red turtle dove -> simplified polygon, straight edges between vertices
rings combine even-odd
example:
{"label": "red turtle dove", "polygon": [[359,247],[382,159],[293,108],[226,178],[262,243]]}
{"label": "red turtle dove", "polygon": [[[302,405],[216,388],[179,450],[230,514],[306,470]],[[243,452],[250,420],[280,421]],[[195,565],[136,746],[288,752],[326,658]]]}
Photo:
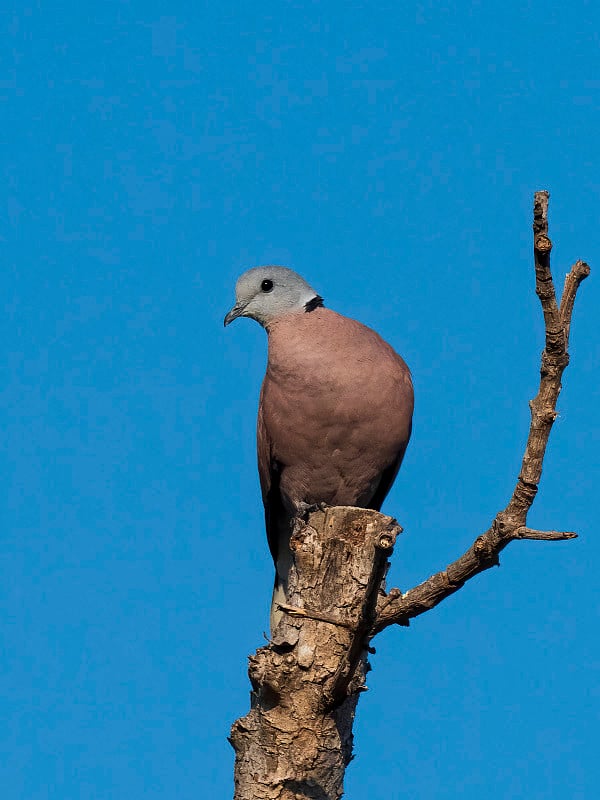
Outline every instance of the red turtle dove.
{"label": "red turtle dove", "polygon": [[324,307],[322,299],[301,276],[284,267],[266,266],[247,270],[236,283],[236,303],[224,320],[225,326],[238,317],[250,317],[260,323],[268,333],[268,363],[260,397],[257,430],[258,464],[269,546],[277,569],[271,621],[272,631],[278,620],[277,603],[284,602],[291,555],[289,545],[293,519],[313,504],[357,506],[379,510],[397,474],[410,437],[413,408],[413,390],[410,372],[402,358],[376,332],[360,323]]}

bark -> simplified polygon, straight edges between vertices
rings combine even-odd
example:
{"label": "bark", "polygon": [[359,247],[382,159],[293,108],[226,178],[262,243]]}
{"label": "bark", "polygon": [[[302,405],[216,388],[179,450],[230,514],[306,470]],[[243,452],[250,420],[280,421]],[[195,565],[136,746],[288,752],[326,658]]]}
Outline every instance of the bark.
{"label": "bark", "polygon": [[352,756],[352,727],[359,694],[364,690],[370,639],[391,624],[408,625],[411,618],[431,609],[479,572],[499,563],[499,553],[513,540],[526,539],[553,541],[575,538],[575,532],[539,531],[526,526],[527,515],[536,494],[549,435],[554,421],[563,372],[568,363],[568,346],[572,312],[577,289],[590,272],[588,265],[578,260],[567,275],[562,298],[558,305],[550,267],[551,242],[548,236],[548,192],[536,192],[534,202],[534,260],[536,287],[545,321],[545,347],[542,353],[539,392],[530,403],[531,421],[520,473],[506,508],[497,513],[487,531],[477,537],[470,549],[445,569],[403,595],[397,588],[385,594],[384,580],[395,539],[401,529],[393,519],[373,511],[349,507],[319,508],[298,520],[291,541],[293,564],[290,574],[289,605],[280,606],[285,613],[270,642],[250,658],[249,674],[252,686],[250,713],[233,724],[230,740],[236,752],[235,777],[235,800],[335,800],[342,796],[344,771]]}
{"label": "bark", "polygon": [[393,519],[376,512],[352,507],[317,508],[297,524],[291,543],[293,563],[289,579],[289,606],[281,607],[287,612],[275,633],[273,641],[250,658],[249,676],[253,687],[250,712],[233,725],[230,740],[236,752],[235,797],[256,800],[293,800],[297,798],[328,800],[341,797],[345,767],[352,757],[352,727],[358,696],[365,689],[368,637],[374,621],[377,600],[395,538],[400,529]]}

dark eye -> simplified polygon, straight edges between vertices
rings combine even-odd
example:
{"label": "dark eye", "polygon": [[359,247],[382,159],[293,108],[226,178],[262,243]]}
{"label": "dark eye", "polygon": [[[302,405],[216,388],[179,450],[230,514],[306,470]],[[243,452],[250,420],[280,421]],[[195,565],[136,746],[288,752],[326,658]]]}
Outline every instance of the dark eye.
{"label": "dark eye", "polygon": [[268,279],[266,279],[262,281],[261,286],[261,290],[266,293],[270,292],[273,288],[273,281]]}

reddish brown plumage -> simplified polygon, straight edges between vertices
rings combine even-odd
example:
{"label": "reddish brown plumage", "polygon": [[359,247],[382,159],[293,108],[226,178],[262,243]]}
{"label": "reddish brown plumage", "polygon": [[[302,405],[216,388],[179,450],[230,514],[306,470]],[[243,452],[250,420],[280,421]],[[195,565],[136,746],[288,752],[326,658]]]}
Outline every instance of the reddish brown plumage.
{"label": "reddish brown plumage", "polygon": [[258,463],[270,546],[276,564],[284,536],[289,536],[289,521],[298,505],[323,502],[332,505],[353,505],[378,509],[394,480],[410,437],[413,406],[413,390],[409,369],[399,355],[374,331],[327,308],[319,307],[310,312],[299,311],[282,315],[268,324],[269,353],[267,370],[262,387],[258,418]]}

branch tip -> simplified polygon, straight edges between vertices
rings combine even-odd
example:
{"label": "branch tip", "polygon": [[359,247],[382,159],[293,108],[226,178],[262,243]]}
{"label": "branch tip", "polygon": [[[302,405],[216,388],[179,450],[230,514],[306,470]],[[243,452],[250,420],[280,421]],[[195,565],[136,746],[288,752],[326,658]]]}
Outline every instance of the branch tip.
{"label": "branch tip", "polygon": [[514,533],[513,538],[518,539],[524,539],[546,541],[560,541],[578,538],[578,534],[574,532],[565,532],[552,530],[548,531],[537,530],[524,526],[520,526]]}
{"label": "branch tip", "polygon": [[540,482],[543,461],[552,425],[557,416],[556,405],[561,386],[562,374],[569,361],[568,346],[571,318],[575,298],[579,285],[590,273],[589,265],[578,259],[566,276],[562,298],[558,307],[550,266],[551,239],[548,234],[548,214],[549,192],[539,191],[534,193],[533,228],[534,260],[536,287],[544,316],[546,349],[542,352],[539,389],[536,396],[529,404],[531,411],[531,421],[520,472],[515,488],[506,509],[499,513],[488,530],[477,538],[466,553],[448,567],[404,594],[390,592],[380,604],[372,633],[376,633],[393,624],[405,624],[412,618],[432,609],[477,574],[499,563],[499,553],[512,541],[522,539],[549,541],[562,541],[577,538],[577,533],[570,531],[541,531],[527,527],[525,523]]}

